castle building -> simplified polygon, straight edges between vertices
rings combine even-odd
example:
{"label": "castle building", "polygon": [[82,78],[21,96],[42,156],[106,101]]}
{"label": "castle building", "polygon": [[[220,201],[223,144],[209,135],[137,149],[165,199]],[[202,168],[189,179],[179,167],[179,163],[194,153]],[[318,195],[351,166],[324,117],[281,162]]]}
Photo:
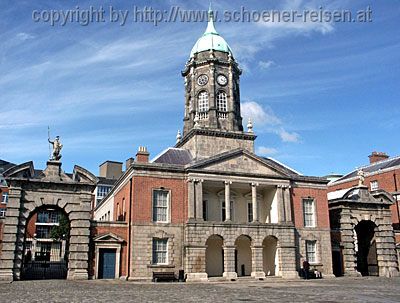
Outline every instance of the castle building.
{"label": "castle building", "polygon": [[185,90],[183,132],[178,132],[176,145],[165,150],[151,160],[145,147],[140,147],[135,158],[107,195],[95,208],[93,228],[93,278],[110,278],[125,277],[135,280],[150,280],[155,273],[184,271],[187,281],[206,281],[212,277],[230,280],[245,276],[261,279],[271,276],[298,278],[302,263],[305,259],[325,276],[332,275],[331,240],[327,196],[327,180],[319,177],[305,176],[273,159],[257,156],[254,151],[255,135],[251,121],[244,130],[240,107],[240,81],[241,71],[230,47],[214,27],[213,14],[210,10],[207,29],[197,41],[182,72]]}

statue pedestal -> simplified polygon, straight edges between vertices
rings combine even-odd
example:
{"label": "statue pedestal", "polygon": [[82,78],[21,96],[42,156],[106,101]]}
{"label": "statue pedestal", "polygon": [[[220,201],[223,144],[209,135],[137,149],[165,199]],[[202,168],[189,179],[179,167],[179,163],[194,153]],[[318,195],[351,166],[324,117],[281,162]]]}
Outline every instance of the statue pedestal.
{"label": "statue pedestal", "polygon": [[62,163],[59,161],[58,161],[51,160],[47,161],[47,166],[43,173],[45,175],[45,179],[52,181],[61,181],[62,179],[62,173],[63,175],[61,168]]}

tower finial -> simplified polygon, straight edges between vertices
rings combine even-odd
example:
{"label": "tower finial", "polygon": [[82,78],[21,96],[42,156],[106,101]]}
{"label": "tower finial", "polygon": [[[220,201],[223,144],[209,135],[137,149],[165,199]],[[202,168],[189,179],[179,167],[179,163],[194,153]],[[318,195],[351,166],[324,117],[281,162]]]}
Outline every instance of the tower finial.
{"label": "tower finial", "polygon": [[253,133],[253,124],[251,120],[251,118],[248,119],[248,124],[247,125],[248,131],[249,133]]}
{"label": "tower finial", "polygon": [[181,141],[182,137],[180,130],[178,130],[176,137],[176,143],[179,143]]}
{"label": "tower finial", "polygon": [[214,25],[214,13],[212,9],[212,2],[210,1],[208,13],[208,23],[207,28],[205,34],[217,34],[217,32]]}

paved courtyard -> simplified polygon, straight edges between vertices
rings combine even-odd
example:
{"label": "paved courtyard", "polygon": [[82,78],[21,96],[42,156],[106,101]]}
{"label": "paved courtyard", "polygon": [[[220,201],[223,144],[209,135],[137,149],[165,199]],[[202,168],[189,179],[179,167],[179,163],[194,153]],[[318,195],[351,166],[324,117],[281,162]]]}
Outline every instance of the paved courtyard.
{"label": "paved courtyard", "polygon": [[86,281],[75,282],[58,280],[38,281],[26,281],[0,284],[0,302],[330,302],[400,302],[400,278],[339,278],[337,279],[285,281],[276,279],[271,281],[244,281],[225,283],[210,283],[196,284],[174,283],[138,283],[106,280]]}

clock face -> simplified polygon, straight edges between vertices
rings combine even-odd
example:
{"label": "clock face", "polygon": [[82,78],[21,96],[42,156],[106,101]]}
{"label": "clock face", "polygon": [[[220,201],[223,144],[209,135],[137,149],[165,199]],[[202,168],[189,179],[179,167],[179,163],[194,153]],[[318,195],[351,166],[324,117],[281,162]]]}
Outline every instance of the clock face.
{"label": "clock face", "polygon": [[204,74],[203,74],[199,76],[197,80],[197,83],[201,86],[203,86],[207,84],[208,82],[208,76]]}
{"label": "clock face", "polygon": [[227,84],[228,80],[226,76],[224,75],[218,75],[217,80],[218,84],[222,85],[223,86]]}

